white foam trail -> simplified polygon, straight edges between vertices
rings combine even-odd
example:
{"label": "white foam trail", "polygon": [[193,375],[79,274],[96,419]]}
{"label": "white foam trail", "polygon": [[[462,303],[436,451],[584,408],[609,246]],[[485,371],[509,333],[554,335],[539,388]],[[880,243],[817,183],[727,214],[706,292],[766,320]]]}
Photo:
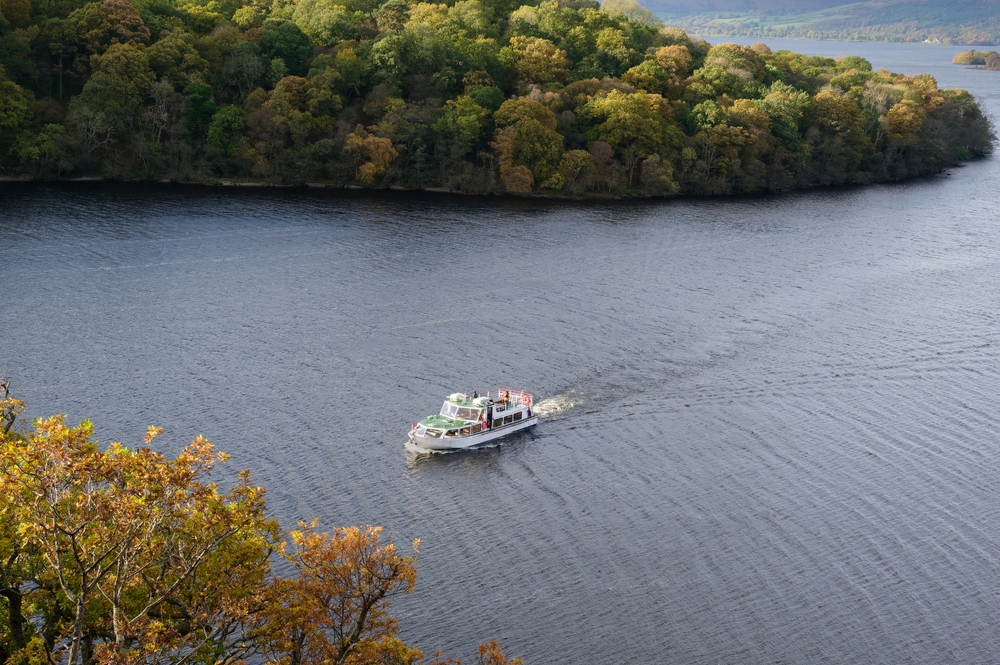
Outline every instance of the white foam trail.
{"label": "white foam trail", "polygon": [[551,418],[556,417],[572,409],[582,401],[584,395],[576,391],[572,391],[554,396],[538,401],[533,410],[542,418]]}

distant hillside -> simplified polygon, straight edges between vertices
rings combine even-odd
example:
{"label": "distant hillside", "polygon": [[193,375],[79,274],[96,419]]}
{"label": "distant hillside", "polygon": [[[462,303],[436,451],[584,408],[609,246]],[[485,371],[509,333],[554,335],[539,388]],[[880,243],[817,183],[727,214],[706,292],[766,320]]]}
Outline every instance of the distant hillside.
{"label": "distant hillside", "polygon": [[925,41],[960,44],[991,45],[1000,43],[1000,2],[981,0],[958,2],[951,0],[878,0],[849,4],[839,4],[837,0],[710,0],[698,6],[690,0],[652,0],[646,5],[669,23],[698,34],[780,38],[828,39],[850,41],[883,41],[916,42]]}
{"label": "distant hillside", "polygon": [[846,4],[844,0],[648,0],[642,4],[662,16],[680,16],[696,14],[711,14],[720,12],[751,13],[779,12],[784,13],[802,13],[831,8]]}

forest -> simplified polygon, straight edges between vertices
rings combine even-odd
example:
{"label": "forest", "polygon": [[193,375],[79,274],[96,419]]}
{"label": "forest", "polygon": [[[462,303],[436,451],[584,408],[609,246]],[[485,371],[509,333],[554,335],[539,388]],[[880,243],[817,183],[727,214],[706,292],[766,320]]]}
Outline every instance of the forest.
{"label": "forest", "polygon": [[94,177],[123,180],[443,189],[460,192],[604,197],[736,194],[828,185],[891,181],[934,172],[993,151],[994,130],[972,96],[961,90],[939,89],[934,78],[877,71],[863,58],[832,59],[732,44],[711,44],[663,24],[633,0],[549,0],[521,5],[521,0],[449,0],[445,3],[387,0],[0,0],[0,166],[7,177],[39,179]]}
{"label": "forest", "polygon": [[[266,513],[265,490],[252,484],[249,471],[242,471],[232,488],[223,491],[211,478],[212,469],[229,458],[199,436],[172,460],[149,446],[164,429],[150,426],[141,447],[97,444],[89,420],[70,427],[60,415],[34,421],[30,426],[18,421],[25,404],[10,394],[9,383],[0,378],[0,665],[239,665],[250,662],[272,665],[462,665],[437,653],[428,657],[398,637],[399,624],[390,612],[390,598],[415,590],[419,540],[413,541],[408,555],[383,538],[380,526],[344,526],[327,533],[314,521],[284,532]],[[519,658],[508,659],[496,641],[480,644],[476,665],[522,665]]]}

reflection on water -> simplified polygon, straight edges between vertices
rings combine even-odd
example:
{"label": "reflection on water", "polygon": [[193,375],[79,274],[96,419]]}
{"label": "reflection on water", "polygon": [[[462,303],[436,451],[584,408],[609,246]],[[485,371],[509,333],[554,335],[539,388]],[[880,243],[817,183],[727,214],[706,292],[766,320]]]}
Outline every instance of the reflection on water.
{"label": "reflection on water", "polygon": [[[407,641],[471,661],[479,641],[496,638],[530,663],[992,663],[1000,652],[997,476],[1000,471],[1000,227],[996,204],[1000,167],[991,159],[914,183],[752,198],[603,204],[294,191],[236,192],[175,187],[47,186],[0,189],[0,260],[10,295],[0,325],[0,367],[37,415],[58,412],[94,419],[100,439],[137,443],[149,423],[167,427],[155,444],[173,453],[199,432],[234,457],[218,476],[224,483],[246,466],[268,490],[269,509],[285,526],[318,516],[325,525],[382,524],[399,543],[422,538],[419,588],[396,604]],[[449,454],[408,456],[402,444],[408,426],[458,386],[521,385],[539,396],[540,424],[489,447]],[[934,60],[943,87],[965,86],[997,103],[981,72],[947,68]],[[896,46],[921,71],[919,46]]]}

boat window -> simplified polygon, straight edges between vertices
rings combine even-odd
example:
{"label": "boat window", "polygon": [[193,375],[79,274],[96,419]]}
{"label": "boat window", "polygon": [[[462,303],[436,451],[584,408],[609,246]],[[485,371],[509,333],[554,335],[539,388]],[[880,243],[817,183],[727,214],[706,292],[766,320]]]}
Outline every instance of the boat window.
{"label": "boat window", "polygon": [[473,434],[481,432],[482,428],[483,427],[481,423],[477,423],[476,425],[472,426],[472,432]]}
{"label": "boat window", "polygon": [[503,419],[504,421],[504,425],[509,424],[512,422],[513,416],[507,416]]}
{"label": "boat window", "polygon": [[428,429],[425,436],[432,438],[440,438],[442,434],[442,430],[434,429]]}
{"label": "boat window", "polygon": [[477,408],[459,408],[457,416],[459,419],[468,420],[479,420],[481,417],[482,410]]}
{"label": "boat window", "polygon": [[465,428],[461,428],[460,433],[461,436],[466,436],[470,434],[471,432],[471,427],[463,427]]}
{"label": "boat window", "polygon": [[513,419],[515,422],[522,419],[522,415],[521,411],[517,412],[513,415]]}
{"label": "boat window", "polygon": [[462,407],[449,402],[445,402],[441,410],[441,414],[451,418],[463,420],[480,420],[483,409],[478,408]]}
{"label": "boat window", "polygon": [[458,434],[458,430],[449,430],[445,432],[444,437],[447,438],[453,438],[457,436]]}
{"label": "boat window", "polygon": [[426,432],[427,431],[425,427],[421,426],[420,426],[416,428],[415,435],[418,436],[424,436]]}

